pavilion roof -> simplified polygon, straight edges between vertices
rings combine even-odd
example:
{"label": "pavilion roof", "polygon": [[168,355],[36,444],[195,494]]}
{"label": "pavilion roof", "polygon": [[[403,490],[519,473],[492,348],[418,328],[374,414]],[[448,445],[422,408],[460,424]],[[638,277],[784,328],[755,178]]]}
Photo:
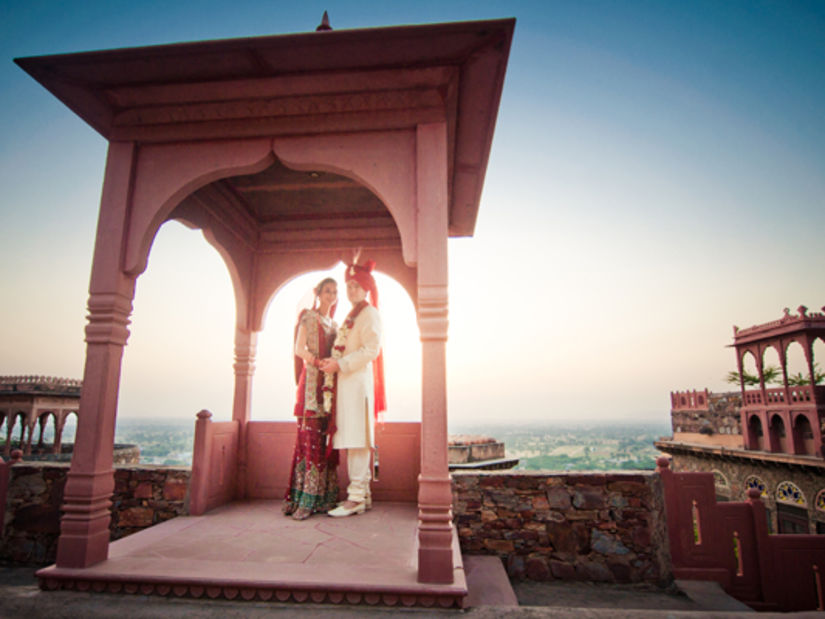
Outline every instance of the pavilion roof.
{"label": "pavilion roof", "polygon": [[733,346],[749,344],[768,340],[778,337],[796,334],[807,330],[819,336],[825,336],[825,307],[822,308],[823,313],[817,312],[809,312],[805,306],[799,306],[797,310],[798,314],[794,316],[789,309],[785,308],[780,319],[742,329],[734,325],[734,342]]}
{"label": "pavilion roof", "polygon": [[423,123],[447,120],[449,149],[450,235],[465,236],[473,234],[515,22],[513,19],[318,32],[198,42],[21,58],[14,61],[109,141],[163,142],[227,138],[318,134],[334,132],[409,129]]}

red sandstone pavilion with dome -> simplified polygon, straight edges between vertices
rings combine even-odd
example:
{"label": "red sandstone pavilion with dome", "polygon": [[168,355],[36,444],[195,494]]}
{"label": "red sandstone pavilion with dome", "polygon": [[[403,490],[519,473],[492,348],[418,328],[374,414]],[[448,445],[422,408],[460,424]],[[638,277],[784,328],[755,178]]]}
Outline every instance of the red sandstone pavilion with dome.
{"label": "red sandstone pavilion with dome", "polygon": [[[102,582],[127,579],[114,568],[129,563],[128,554],[109,552],[109,507],[113,486],[112,449],[121,367],[137,277],[145,270],[154,237],[165,221],[176,220],[199,230],[224,260],[232,280],[237,308],[232,421],[214,424],[208,411],[199,413],[190,492],[192,515],[252,499],[279,498],[286,477],[294,427],[249,418],[257,339],[269,302],[283,285],[298,274],[329,269],[357,249],[405,287],[416,308],[422,347],[422,408],[420,424],[386,423],[378,437],[382,472],[372,491],[376,503],[408,505],[413,511],[390,511],[414,531],[404,562],[413,566],[412,582],[387,586],[450,605],[467,594],[451,514],[452,498],[448,467],[445,356],[448,320],[447,238],[473,235],[515,21],[500,20],[296,34],[15,59],[20,66],[109,141],[88,301],[87,348],[75,449],[66,485],[56,564],[39,574],[54,586],[91,579]],[[139,578],[173,585],[192,574],[167,575],[150,570]]]}

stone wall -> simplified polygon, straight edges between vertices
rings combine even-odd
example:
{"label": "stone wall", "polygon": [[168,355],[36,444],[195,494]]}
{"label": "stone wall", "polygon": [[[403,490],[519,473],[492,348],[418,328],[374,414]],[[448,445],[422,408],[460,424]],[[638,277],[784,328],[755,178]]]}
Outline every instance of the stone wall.
{"label": "stone wall", "polygon": [[[466,554],[487,554],[501,557],[511,577],[516,579],[667,583],[671,579],[661,483],[657,473],[608,473],[574,474],[542,472],[475,471],[454,473],[454,513],[462,550]],[[59,533],[59,512],[68,465],[57,463],[23,463],[11,467],[4,533],[0,550],[0,559],[21,564],[41,565],[53,562]],[[143,465],[116,466],[111,528],[113,541],[152,525],[187,513],[190,468]]]}
{"label": "stone wall", "polygon": [[[52,453],[54,444],[46,443],[41,446],[35,444],[31,446],[31,452],[24,455],[25,462],[61,462],[70,463],[72,456],[74,445],[71,443],[61,445],[60,453]],[[113,450],[113,465],[128,464],[138,464],[140,461],[140,451],[139,446],[132,444],[115,444]],[[11,450],[20,448],[18,440],[11,441]]]}
{"label": "stone wall", "polygon": [[[24,462],[11,466],[2,540],[0,547],[0,559],[20,564],[43,565],[54,561],[60,525],[60,508],[69,465],[64,463]],[[115,466],[115,487],[113,500],[113,517],[110,525],[112,539],[117,539],[162,521],[187,513],[186,495],[191,471],[185,467],[166,467],[147,465]]]}
{"label": "stone wall", "polygon": [[607,582],[651,582],[663,584],[671,580],[670,564],[661,481],[657,473],[604,473],[576,474],[519,471],[521,472],[455,472],[453,484],[455,520],[463,553],[471,554],[492,554],[501,557],[511,578],[538,580],[577,580]]}
{"label": "stone wall", "polygon": [[157,466],[143,464],[115,467],[115,486],[113,500],[111,528],[111,539],[115,540],[163,521],[188,513],[188,503],[187,498],[191,469],[187,467],[177,467]]}
{"label": "stone wall", "polygon": [[685,433],[698,433],[712,435],[741,435],[740,411],[741,403],[741,392],[725,392],[723,393],[710,393],[708,397],[708,408],[704,410],[695,409],[671,411],[672,426],[674,434]]}

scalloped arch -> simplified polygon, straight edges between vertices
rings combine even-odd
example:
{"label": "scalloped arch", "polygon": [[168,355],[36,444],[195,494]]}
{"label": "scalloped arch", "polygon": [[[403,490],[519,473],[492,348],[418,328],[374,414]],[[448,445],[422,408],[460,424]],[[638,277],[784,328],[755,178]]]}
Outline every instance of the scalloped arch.
{"label": "scalloped arch", "polygon": [[184,198],[196,190],[218,179],[240,174],[251,174],[262,170],[275,161],[271,146],[271,139],[266,139],[149,145],[140,148],[134,174],[135,183],[132,195],[130,216],[126,244],[124,272],[135,277],[146,269],[150,249],[158,230],[174,209]]}

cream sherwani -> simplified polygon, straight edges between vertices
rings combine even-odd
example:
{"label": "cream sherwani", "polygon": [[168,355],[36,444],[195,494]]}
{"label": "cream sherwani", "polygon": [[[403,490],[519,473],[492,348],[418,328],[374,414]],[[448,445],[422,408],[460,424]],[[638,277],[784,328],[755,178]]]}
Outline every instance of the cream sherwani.
{"label": "cream sherwani", "polygon": [[369,485],[371,477],[370,462],[371,448],[374,444],[374,384],[372,363],[378,356],[381,346],[381,320],[378,311],[368,304],[357,316],[347,338],[342,356],[337,360],[339,367],[336,400],[336,431],[333,437],[333,448],[347,450],[347,468],[350,481],[347,490],[348,500],[358,503],[364,502],[370,495]]}
{"label": "cream sherwani", "polygon": [[381,333],[382,327],[379,313],[373,306],[367,305],[357,316],[347,338],[345,349],[341,357],[337,360],[340,368],[338,375],[336,402],[336,431],[333,438],[333,448],[344,449],[372,447],[374,442],[374,390],[372,362],[377,358],[381,347]]}

